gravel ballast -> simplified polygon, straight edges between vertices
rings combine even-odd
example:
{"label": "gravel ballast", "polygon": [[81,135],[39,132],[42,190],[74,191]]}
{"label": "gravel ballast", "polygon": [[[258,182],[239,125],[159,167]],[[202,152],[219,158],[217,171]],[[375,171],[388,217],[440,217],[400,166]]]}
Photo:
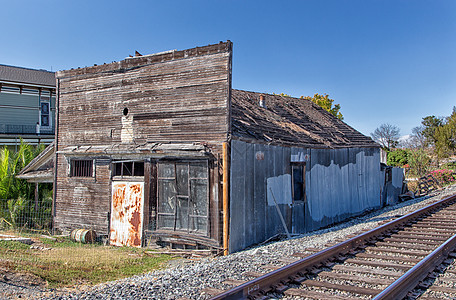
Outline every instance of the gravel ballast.
{"label": "gravel ballast", "polygon": [[306,248],[325,248],[326,244],[345,239],[348,235],[357,233],[378,226],[380,222],[397,217],[418,209],[438,200],[445,198],[456,193],[456,185],[452,185],[430,197],[425,197],[414,199],[381,209],[326,229],[319,230],[290,239],[272,243],[222,257],[212,258],[205,258],[198,261],[187,261],[176,264],[166,269],[102,284],[91,287],[84,287],[77,292],[44,292],[40,287],[29,292],[23,289],[14,290],[14,287],[5,286],[0,281],[0,290],[7,289],[0,293],[0,298],[15,299],[20,295],[24,298],[45,299],[177,299],[181,298],[200,299],[207,299],[211,296],[201,291],[205,288],[227,289],[231,287],[221,283],[227,279],[246,280],[250,279],[242,274],[249,271],[254,272],[268,272],[261,267],[270,264],[280,265],[277,260],[288,257],[297,252],[304,252]]}

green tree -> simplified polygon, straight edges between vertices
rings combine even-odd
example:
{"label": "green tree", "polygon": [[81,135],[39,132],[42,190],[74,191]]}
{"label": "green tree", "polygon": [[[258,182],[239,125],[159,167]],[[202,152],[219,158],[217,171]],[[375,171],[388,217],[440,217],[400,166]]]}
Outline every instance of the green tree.
{"label": "green tree", "polygon": [[447,157],[455,153],[456,147],[456,108],[453,108],[452,114],[441,123],[443,124],[435,129],[434,133],[435,147],[435,151],[438,157],[441,158]]}
{"label": "green tree", "polygon": [[443,125],[443,119],[439,117],[439,118],[436,117],[432,115],[433,116],[428,116],[423,118],[422,122],[421,122],[424,127],[422,130],[423,135],[426,140],[426,144],[429,145],[435,145],[436,141],[435,133],[437,129]]}
{"label": "green tree", "polygon": [[308,96],[302,96],[299,98],[309,100],[313,102],[321,107],[336,117],[341,120],[343,120],[343,116],[340,111],[341,106],[339,105],[341,104],[334,104],[333,106],[334,100],[335,99],[330,99],[328,94],[321,95],[317,93],[312,97]]}

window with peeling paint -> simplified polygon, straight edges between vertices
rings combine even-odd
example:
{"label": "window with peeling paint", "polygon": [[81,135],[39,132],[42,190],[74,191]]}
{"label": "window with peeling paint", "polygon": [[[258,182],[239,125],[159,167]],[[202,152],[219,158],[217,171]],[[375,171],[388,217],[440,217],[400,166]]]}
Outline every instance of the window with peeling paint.
{"label": "window with peeling paint", "polygon": [[158,229],[164,229],[178,231],[185,231],[189,233],[202,234],[207,234],[208,220],[208,168],[207,161],[196,161],[192,162],[174,161],[166,161],[158,163],[158,220],[157,225]]}

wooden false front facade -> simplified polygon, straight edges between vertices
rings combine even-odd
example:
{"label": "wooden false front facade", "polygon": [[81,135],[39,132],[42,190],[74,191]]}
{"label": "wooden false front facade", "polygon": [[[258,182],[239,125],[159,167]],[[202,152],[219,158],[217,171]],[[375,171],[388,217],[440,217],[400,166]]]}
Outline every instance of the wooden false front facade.
{"label": "wooden false front facade", "polygon": [[89,228],[109,237],[112,245],[144,246],[152,239],[167,242],[216,248],[222,248],[221,219],[221,174],[222,144],[227,141],[230,127],[229,105],[231,86],[231,61],[232,43],[228,42],[181,51],[171,51],[159,54],[135,57],[104,65],[58,72],[58,127],[56,143],[56,171],[54,213],[54,225],[57,230],[68,232],[76,228]]}

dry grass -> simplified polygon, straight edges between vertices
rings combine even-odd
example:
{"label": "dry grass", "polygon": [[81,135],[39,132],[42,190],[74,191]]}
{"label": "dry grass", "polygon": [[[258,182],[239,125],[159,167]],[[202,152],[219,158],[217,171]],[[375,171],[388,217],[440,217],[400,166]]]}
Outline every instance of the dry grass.
{"label": "dry grass", "polygon": [[413,193],[417,192],[418,188],[419,181],[417,180],[409,180],[411,181],[407,181],[407,184],[408,190],[415,192]]}
{"label": "dry grass", "polygon": [[155,255],[145,254],[144,250],[126,247],[122,248],[107,246],[82,244],[68,241],[52,242],[42,240],[42,244],[36,249],[18,242],[12,242],[0,241],[0,266],[16,272],[28,272],[38,276],[47,281],[50,287],[69,287],[81,284],[94,284],[149,272],[161,268],[165,262],[172,259],[168,256],[159,254]]}

